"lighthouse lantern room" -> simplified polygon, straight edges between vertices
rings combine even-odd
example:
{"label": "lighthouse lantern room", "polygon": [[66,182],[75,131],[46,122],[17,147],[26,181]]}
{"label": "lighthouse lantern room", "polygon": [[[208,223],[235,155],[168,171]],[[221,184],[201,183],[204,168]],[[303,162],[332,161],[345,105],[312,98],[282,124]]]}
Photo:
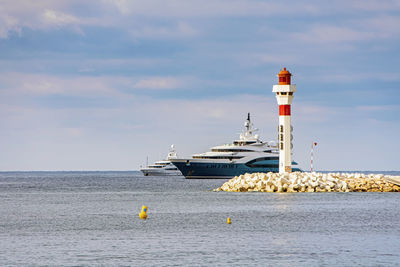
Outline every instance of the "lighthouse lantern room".
{"label": "lighthouse lantern room", "polygon": [[279,118],[278,135],[279,157],[279,173],[290,173],[292,170],[291,163],[292,165],[292,148],[293,146],[291,142],[293,138],[292,134],[291,117],[291,106],[294,95],[293,95],[296,90],[296,85],[291,84],[291,78],[292,74],[285,68],[278,73],[279,81],[279,85],[273,85],[273,89],[272,92],[276,93],[276,97],[279,107]]}

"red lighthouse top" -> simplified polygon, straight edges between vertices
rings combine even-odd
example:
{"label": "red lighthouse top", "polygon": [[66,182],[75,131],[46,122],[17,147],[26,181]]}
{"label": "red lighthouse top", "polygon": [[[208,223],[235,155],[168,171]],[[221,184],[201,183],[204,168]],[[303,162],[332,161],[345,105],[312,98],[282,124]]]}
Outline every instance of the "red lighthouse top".
{"label": "red lighthouse top", "polygon": [[291,78],[292,74],[289,71],[288,72],[284,66],[283,70],[280,71],[278,75],[279,79],[279,85],[290,85],[291,83]]}

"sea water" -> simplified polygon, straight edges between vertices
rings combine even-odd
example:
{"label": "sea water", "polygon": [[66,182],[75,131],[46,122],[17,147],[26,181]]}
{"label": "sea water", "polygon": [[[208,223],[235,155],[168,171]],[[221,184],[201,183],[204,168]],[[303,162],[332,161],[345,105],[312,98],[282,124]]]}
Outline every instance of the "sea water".
{"label": "sea water", "polygon": [[[182,177],[144,177],[140,172],[0,172],[0,266],[94,266],[98,265],[139,266],[343,266],[400,266],[400,193],[261,193],[251,192],[243,193],[211,192],[226,180],[186,180]],[[148,220],[140,220],[138,216],[142,205],[148,205]],[[232,219],[232,224],[225,223],[228,216]]]}

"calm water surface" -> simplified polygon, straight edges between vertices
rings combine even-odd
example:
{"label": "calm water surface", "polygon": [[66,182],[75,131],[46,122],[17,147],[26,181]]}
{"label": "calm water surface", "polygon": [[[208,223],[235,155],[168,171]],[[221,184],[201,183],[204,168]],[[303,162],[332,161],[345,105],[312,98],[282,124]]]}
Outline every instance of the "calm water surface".
{"label": "calm water surface", "polygon": [[[54,265],[61,266],[115,265],[134,266],[339,266],[400,266],[400,193],[303,193],[291,194],[210,192],[222,184],[225,180],[186,180],[182,177],[144,177],[138,172],[1,172],[0,179],[0,266]],[[138,215],[142,204],[149,207],[147,221],[139,220]],[[232,217],[232,225],[226,225],[227,216]]]}

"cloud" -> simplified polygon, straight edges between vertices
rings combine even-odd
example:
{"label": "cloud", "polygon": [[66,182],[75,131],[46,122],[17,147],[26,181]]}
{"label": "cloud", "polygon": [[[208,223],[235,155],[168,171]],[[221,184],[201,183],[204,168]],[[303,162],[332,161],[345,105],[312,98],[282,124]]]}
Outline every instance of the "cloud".
{"label": "cloud", "polygon": [[142,36],[170,35],[177,31],[185,36],[194,36],[198,31],[187,23],[181,22],[174,28],[149,26],[137,27],[137,23],[143,18],[148,18],[152,17],[182,20],[182,19],[207,18],[236,17],[257,16],[261,17],[270,16],[279,16],[284,9],[286,15],[313,14],[318,14],[320,7],[316,5],[300,3],[284,3],[271,1],[267,2],[252,0],[206,0],[202,1],[190,0],[185,1],[169,0],[151,0],[147,1],[131,0],[113,0],[93,1],[63,0],[53,1],[49,0],[27,1],[21,2],[9,0],[3,0],[0,10],[0,38],[7,38],[9,33],[13,31],[20,33],[22,28],[28,28],[36,30],[69,28],[81,34],[85,31],[80,26],[104,26],[118,28],[122,28],[127,31],[132,30],[132,26],[138,28],[132,32]]}
{"label": "cloud", "polygon": [[119,58],[115,55],[111,54],[109,58],[80,56],[77,60],[77,56],[71,56],[67,51],[67,56],[61,58],[57,55],[52,54],[47,56],[35,57],[24,57],[16,59],[12,57],[0,59],[0,72],[11,73],[29,74],[33,70],[48,71],[53,72],[62,69],[62,74],[66,75],[65,69],[73,70],[73,74],[76,74],[75,70],[86,75],[94,73],[98,75],[110,70],[139,70],[141,71],[136,71],[138,76],[141,73],[148,73],[149,70],[153,70],[156,68],[163,68],[172,64],[173,59],[166,57],[150,57],[140,56],[132,58],[128,57],[123,57]]}
{"label": "cloud", "polygon": [[[20,35],[23,28],[28,28],[36,30],[57,29],[65,28],[82,35],[86,26],[108,27],[122,29],[137,38],[161,38],[190,37],[197,36],[201,30],[192,23],[194,19],[222,19],[228,17],[280,17],[283,9],[285,15],[294,18],[314,16],[319,17],[333,13],[346,15],[348,21],[345,25],[338,23],[331,25],[315,25],[304,32],[295,27],[298,32],[293,34],[294,38],[305,42],[328,43],[336,43],[369,40],[376,36],[394,37],[390,34],[397,33],[398,17],[388,15],[384,13],[400,9],[398,1],[337,1],[326,5],[318,1],[297,2],[289,1],[225,0],[206,0],[202,1],[192,0],[181,1],[173,0],[151,0],[147,1],[135,0],[108,0],[96,1],[60,0],[56,1],[44,0],[19,2],[10,0],[3,0],[0,10],[0,38],[7,38],[10,32],[16,32]],[[151,18],[168,21],[169,25],[156,25],[151,22]],[[363,20],[371,25],[373,32],[369,31],[368,25],[356,24]],[[372,12],[376,12],[371,14],[363,13],[359,16],[351,16],[363,12]],[[380,16],[375,15],[377,10],[381,12]]]}
{"label": "cloud", "polygon": [[285,54],[278,55],[276,54],[257,54],[259,55],[254,55],[253,57],[264,63],[284,64],[291,63],[298,61],[298,56],[296,55],[292,56]]}
{"label": "cloud", "polygon": [[140,16],[166,18],[188,18],[243,17],[251,16],[264,17],[278,17],[284,15],[292,17],[323,16],[333,14],[348,14],[352,13],[357,14],[361,12],[386,12],[400,10],[400,5],[398,1],[394,0],[361,0],[343,1],[345,0],[332,1],[328,3],[319,1],[278,1],[242,0],[202,0],[204,1],[190,0],[181,1],[175,0],[150,0],[146,1],[136,0],[103,0],[103,4],[112,6],[118,10],[123,16]]}
{"label": "cloud", "polygon": [[[74,0],[67,1],[65,0],[53,1],[49,0],[27,1],[22,1],[3,0],[0,9],[0,38],[7,38],[10,32],[16,32],[20,35],[23,28],[27,28],[37,30],[57,29],[64,28],[71,29],[79,34],[83,34],[82,25],[91,25],[104,26],[107,22],[102,17],[103,13],[95,17],[85,16],[74,14],[77,11],[83,10],[92,4],[96,4],[96,2],[89,1],[84,3],[82,1]],[[81,9],[74,9],[73,6],[80,6]]]}
{"label": "cloud", "polygon": [[375,38],[374,34],[370,32],[365,32],[347,27],[343,27],[328,25],[316,25],[318,26],[313,26],[310,30],[302,33],[293,33],[291,37],[297,40],[310,43],[322,43],[335,44],[339,43],[348,42],[363,41]]}
{"label": "cloud", "polygon": [[343,72],[339,72],[340,71],[326,73],[311,77],[307,79],[312,80],[316,80],[325,82],[330,83],[355,83],[363,81],[371,81],[371,80],[387,82],[393,82],[400,81],[400,74],[392,71],[382,72],[374,71],[376,72],[367,72],[360,70],[352,70],[351,75],[350,76],[348,71]]}
{"label": "cloud", "polygon": [[44,25],[48,26],[49,27],[54,27],[59,28],[70,27],[76,32],[82,35],[84,35],[84,33],[80,26],[81,25],[87,25],[91,24],[84,20],[79,18],[72,15],[61,12],[56,11],[54,10],[46,9],[43,13],[43,17]]}
{"label": "cloud", "polygon": [[166,27],[168,26],[148,26],[150,25],[142,26],[137,26],[129,31],[133,38],[145,38],[156,39],[163,38],[161,39],[170,38],[193,37],[197,35],[199,32],[187,23],[183,22],[178,22],[177,25]]}
{"label": "cloud", "polygon": [[134,84],[134,88],[147,89],[175,89],[179,88],[183,86],[183,82],[182,81],[172,77],[152,77],[150,78],[142,79],[138,81]]}
{"label": "cloud", "polygon": [[43,74],[32,74],[12,72],[6,73],[0,73],[0,96],[3,96],[3,100],[11,97],[16,98],[24,96],[30,97],[33,96],[50,96],[55,95],[64,96],[91,97],[113,97],[117,98],[122,97],[128,97],[135,93],[139,93],[145,89],[160,90],[167,90],[180,89],[197,80],[193,77],[175,76],[153,76],[139,77],[115,76],[106,75],[100,76],[62,76]]}
{"label": "cloud", "polygon": [[[274,96],[235,95],[209,99],[156,99],[148,97],[132,97],[128,103],[119,98],[113,98],[118,104],[110,108],[85,106],[77,108],[71,107],[58,108],[44,107],[20,107],[12,105],[0,105],[0,122],[2,126],[0,145],[8,151],[7,157],[0,157],[0,168],[5,169],[34,169],[39,170],[48,169],[63,170],[70,169],[137,169],[147,155],[153,160],[163,157],[170,144],[175,143],[180,156],[188,156],[193,153],[205,151],[211,146],[229,142],[238,137],[239,132],[243,130],[243,122],[250,111],[255,127],[260,128],[261,139],[265,141],[274,140],[276,136],[276,126],[278,122],[278,108]],[[309,144],[314,138],[319,142],[318,153],[318,168],[333,168],[348,167],[345,162],[355,156],[360,160],[366,160],[371,164],[376,164],[358,155],[356,150],[348,150],[349,146],[358,148],[366,144],[364,134],[369,137],[381,132],[380,125],[365,125],[362,129],[363,134],[358,138],[348,138],[361,130],[360,126],[370,119],[363,117],[363,108],[357,112],[350,113],[348,108],[336,107],[332,108],[296,101],[293,108],[295,159],[305,167],[308,163]],[[339,157],[332,161],[331,154],[337,156],[337,151],[347,147],[346,158]],[[399,126],[392,123],[388,125],[394,135]],[[60,150],[64,151],[62,160],[54,155]],[[20,158],[19,153],[31,156],[36,154],[36,157]],[[387,138],[392,135],[386,133]]]}
{"label": "cloud", "polygon": [[198,17],[232,16],[236,16],[259,15],[264,16],[276,13],[282,5],[271,2],[232,0],[206,0],[199,2],[200,1],[190,0],[183,1],[169,0],[166,1],[162,0],[139,1],[131,0],[111,0],[105,2],[112,4],[124,15],[138,15],[145,16],[189,18]]}
{"label": "cloud", "polygon": [[320,105],[313,103],[300,103],[295,106],[296,110],[294,111],[295,115],[300,122],[305,124],[326,122],[330,121],[339,116],[341,112],[341,108]]}
{"label": "cloud", "polygon": [[362,111],[370,112],[385,111],[396,111],[400,110],[400,106],[392,105],[370,105],[366,106],[357,106],[356,109]]}
{"label": "cloud", "polygon": [[49,7],[56,7],[58,4],[47,1],[28,1],[20,2],[8,0],[2,1],[2,3],[0,10],[0,38],[7,38],[10,32],[14,31],[21,34],[21,29],[25,27],[33,29],[42,29],[46,27],[45,21],[44,21],[42,16],[46,6]]}
{"label": "cloud", "polygon": [[61,95],[82,96],[117,95],[120,93],[113,86],[112,84],[125,85],[130,83],[130,80],[122,77],[121,78],[115,77],[96,77],[86,76],[65,77],[43,74],[32,74],[9,72],[0,74],[0,83],[2,86],[0,93],[3,94],[21,96],[25,94],[31,95]]}
{"label": "cloud", "polygon": [[20,35],[20,26],[18,26],[18,20],[14,17],[10,16],[6,14],[2,14],[2,15],[0,18],[0,38],[7,38],[8,36],[8,32],[12,30],[13,30],[19,33]]}
{"label": "cloud", "polygon": [[76,17],[68,14],[67,14],[60,12],[59,12],[52,10],[46,9],[43,14],[43,16],[44,20],[50,24],[54,24],[58,26],[62,26],[70,24],[78,24],[82,22]]}
{"label": "cloud", "polygon": [[291,33],[291,37],[294,41],[299,42],[331,45],[333,48],[339,44],[367,42],[373,42],[380,43],[384,39],[399,39],[400,28],[397,26],[400,25],[400,17],[382,13],[375,13],[367,16],[366,15],[357,17],[348,17],[339,23],[335,21],[331,23],[319,24],[312,24],[305,30],[298,32]]}
{"label": "cloud", "polygon": [[[395,99],[400,79],[398,68],[399,8],[398,1],[307,1],[206,0],[202,1],[151,0],[147,1],[48,0],[28,1],[3,0],[0,9],[0,38],[13,37],[8,40],[0,40],[3,50],[0,67],[0,145],[7,153],[0,160],[0,169],[15,164],[43,169],[50,165],[55,169],[98,168],[133,169],[145,154],[156,155],[172,143],[179,144],[179,150],[184,154],[203,151],[212,145],[231,141],[242,128],[247,112],[251,112],[256,127],[260,127],[263,140],[276,139],[277,105],[270,88],[276,81],[275,76],[284,63],[293,72],[299,88],[293,106],[293,122],[295,126],[296,153],[309,150],[309,140],[315,137],[333,149],[324,154],[326,167],[344,160],[335,149],[348,152],[353,142],[360,148],[368,142],[367,137],[390,140],[399,130]],[[351,149],[352,155],[368,167],[373,159],[358,157],[356,149]],[[379,121],[384,121],[391,130],[383,131]],[[54,156],[65,150],[66,161]],[[299,141],[305,143],[303,151],[296,148]],[[394,149],[388,145],[385,151],[389,154]],[[64,31],[83,35],[72,36]],[[376,153],[382,148],[377,147],[371,152]],[[306,157],[294,157],[304,162]],[[21,159],[21,155],[28,155],[26,159]],[[22,38],[13,38],[17,33]],[[36,156],[40,152],[42,161]]]}
{"label": "cloud", "polygon": [[369,11],[375,12],[378,11],[391,11],[398,10],[400,9],[400,5],[399,1],[393,0],[354,0],[352,1],[344,1],[343,0],[342,5],[347,5],[351,9],[355,9]]}
{"label": "cloud", "polygon": [[386,15],[378,15],[361,21],[362,24],[366,27],[372,32],[373,32],[377,39],[378,38],[399,38],[400,28],[400,27],[397,26],[400,25],[400,17],[398,16]]}

